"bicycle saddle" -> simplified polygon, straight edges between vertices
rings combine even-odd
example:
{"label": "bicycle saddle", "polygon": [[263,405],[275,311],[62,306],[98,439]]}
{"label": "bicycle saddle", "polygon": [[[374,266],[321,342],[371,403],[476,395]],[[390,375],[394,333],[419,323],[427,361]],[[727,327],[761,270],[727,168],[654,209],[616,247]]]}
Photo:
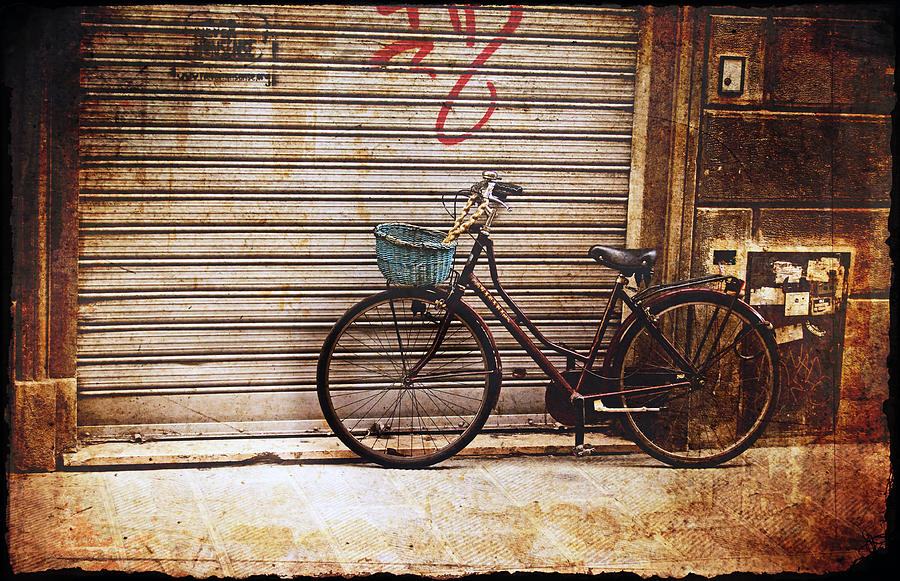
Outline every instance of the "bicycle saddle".
{"label": "bicycle saddle", "polygon": [[657,249],[616,249],[599,245],[594,245],[589,250],[589,255],[601,264],[618,271],[629,277],[637,272],[650,272],[657,258]]}

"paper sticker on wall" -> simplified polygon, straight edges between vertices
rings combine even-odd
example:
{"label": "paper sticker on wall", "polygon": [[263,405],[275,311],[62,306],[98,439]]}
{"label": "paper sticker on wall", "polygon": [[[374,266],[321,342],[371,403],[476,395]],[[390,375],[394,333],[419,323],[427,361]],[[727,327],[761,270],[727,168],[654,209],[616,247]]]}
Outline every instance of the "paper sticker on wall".
{"label": "paper sticker on wall", "polygon": [[794,341],[801,340],[803,339],[803,329],[800,324],[796,324],[782,327],[775,328],[775,337],[776,343],[781,344]]}
{"label": "paper sticker on wall", "polygon": [[809,260],[807,267],[807,280],[814,281],[828,282],[830,279],[829,272],[834,272],[836,276],[843,268],[840,263],[839,258],[835,257],[822,257],[815,260]]}
{"label": "paper sticker on wall", "polygon": [[799,281],[803,274],[803,267],[786,261],[775,261],[773,264],[773,271],[775,275],[775,284],[781,284],[785,282],[794,283]]}
{"label": "paper sticker on wall", "polygon": [[824,337],[828,332],[822,329],[821,329],[812,323],[808,320],[804,322],[804,326],[809,333],[818,338]]}
{"label": "paper sticker on wall", "polygon": [[750,294],[750,305],[779,305],[784,304],[785,298],[784,292],[781,288],[769,287],[761,287],[757,289],[751,289]]}
{"label": "paper sticker on wall", "polygon": [[809,315],[810,297],[809,292],[797,292],[793,293],[785,293],[785,316]]}
{"label": "paper sticker on wall", "polygon": [[[806,251],[751,252],[747,253],[747,283],[745,296],[764,317],[773,324],[781,362],[781,392],[773,419],[767,432],[787,436],[825,435],[833,433],[840,392],[845,322],[846,281],[850,271],[850,252]],[[774,305],[775,289],[782,292],[783,302]]]}
{"label": "paper sticker on wall", "polygon": [[835,308],[840,308],[845,274],[845,267],[837,257],[822,257],[816,260],[809,260],[807,267],[807,278],[811,283],[816,295],[834,297],[835,301],[828,310],[816,314],[832,314]]}
{"label": "paper sticker on wall", "polygon": [[832,314],[834,311],[832,298],[828,297],[813,297],[811,303],[811,308],[810,315],[819,315]]}

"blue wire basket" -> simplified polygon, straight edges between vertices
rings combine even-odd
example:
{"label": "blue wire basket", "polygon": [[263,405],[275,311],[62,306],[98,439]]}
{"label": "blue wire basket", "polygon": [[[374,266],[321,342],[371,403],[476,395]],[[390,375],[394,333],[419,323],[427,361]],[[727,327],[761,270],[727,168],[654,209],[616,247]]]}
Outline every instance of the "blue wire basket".
{"label": "blue wire basket", "polygon": [[377,226],[374,231],[376,239],[376,256],[379,269],[390,284],[416,286],[426,286],[439,284],[447,279],[451,270],[457,242],[443,243],[446,233],[436,230],[403,223],[386,223]]}

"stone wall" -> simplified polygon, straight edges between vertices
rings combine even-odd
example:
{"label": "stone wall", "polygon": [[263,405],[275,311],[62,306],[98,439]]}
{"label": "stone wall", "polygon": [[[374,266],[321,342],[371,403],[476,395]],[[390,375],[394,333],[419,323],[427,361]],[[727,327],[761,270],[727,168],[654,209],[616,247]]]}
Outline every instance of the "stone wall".
{"label": "stone wall", "polygon": [[833,371],[839,398],[833,431],[838,438],[856,441],[888,438],[882,404],[888,396],[887,369],[891,261],[887,244],[891,183],[891,111],[893,107],[893,30],[882,8],[861,6],[852,10],[832,6],[815,12],[798,8],[732,12],[712,10],[698,18],[698,25],[707,32],[705,46],[696,53],[702,60],[704,98],[699,110],[699,138],[691,270],[695,276],[719,269],[712,258],[716,250],[737,250],[735,263],[720,266],[729,274],[746,277],[748,252],[850,253],[850,266],[845,301],[833,316],[845,319],[845,332],[834,340],[835,365]]}

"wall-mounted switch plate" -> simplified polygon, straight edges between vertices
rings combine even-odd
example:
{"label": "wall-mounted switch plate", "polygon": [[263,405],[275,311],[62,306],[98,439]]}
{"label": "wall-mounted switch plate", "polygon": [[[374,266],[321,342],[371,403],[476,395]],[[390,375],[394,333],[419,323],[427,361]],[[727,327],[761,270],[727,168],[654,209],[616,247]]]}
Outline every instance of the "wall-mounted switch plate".
{"label": "wall-mounted switch plate", "polygon": [[720,56],[719,75],[719,88],[718,92],[723,95],[734,96],[744,93],[745,76],[746,58],[734,56]]}

